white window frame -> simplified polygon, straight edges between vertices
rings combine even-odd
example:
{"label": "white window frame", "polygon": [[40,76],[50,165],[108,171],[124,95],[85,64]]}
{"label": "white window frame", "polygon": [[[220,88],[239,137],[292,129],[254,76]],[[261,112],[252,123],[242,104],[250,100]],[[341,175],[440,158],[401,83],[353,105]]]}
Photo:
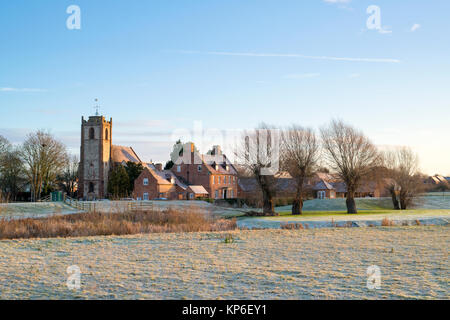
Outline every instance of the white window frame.
{"label": "white window frame", "polygon": [[149,199],[149,193],[143,193],[143,199],[144,201],[148,201]]}
{"label": "white window frame", "polygon": [[177,165],[177,172],[181,172],[181,165]]}
{"label": "white window frame", "polygon": [[148,178],[144,178],[143,180],[143,184],[144,186],[148,186],[149,184],[149,179]]}
{"label": "white window frame", "polygon": [[218,199],[219,197],[219,191],[217,190],[215,190],[215,199]]}

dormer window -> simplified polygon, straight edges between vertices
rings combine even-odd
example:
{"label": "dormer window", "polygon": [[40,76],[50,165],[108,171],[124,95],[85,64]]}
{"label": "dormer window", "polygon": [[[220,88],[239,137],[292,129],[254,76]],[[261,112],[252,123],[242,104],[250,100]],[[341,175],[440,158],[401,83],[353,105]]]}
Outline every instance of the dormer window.
{"label": "dormer window", "polygon": [[225,167],[226,171],[229,171],[229,165],[226,165]]}
{"label": "dormer window", "polygon": [[218,171],[219,169],[219,165],[217,164],[215,164],[215,170]]}

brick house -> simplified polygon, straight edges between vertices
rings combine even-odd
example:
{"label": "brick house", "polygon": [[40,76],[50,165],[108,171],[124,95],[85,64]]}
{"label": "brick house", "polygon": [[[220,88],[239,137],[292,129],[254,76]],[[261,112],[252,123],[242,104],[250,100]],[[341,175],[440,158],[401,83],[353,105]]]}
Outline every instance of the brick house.
{"label": "brick house", "polygon": [[134,182],[133,198],[140,200],[147,200],[160,199],[162,198],[172,200],[180,200],[187,199],[187,190],[188,186],[184,184],[169,170],[162,170],[162,165],[160,164],[155,165],[151,164],[143,163],[144,169],[138,178]]}
{"label": "brick house", "polygon": [[195,146],[192,142],[189,147],[190,151],[189,154],[183,156],[178,159],[171,170],[181,181],[187,185],[196,185],[203,186],[210,198],[217,199],[233,199],[238,197],[238,175],[236,170],[225,154],[223,154],[219,146],[214,146],[211,153],[202,155],[195,151]]}

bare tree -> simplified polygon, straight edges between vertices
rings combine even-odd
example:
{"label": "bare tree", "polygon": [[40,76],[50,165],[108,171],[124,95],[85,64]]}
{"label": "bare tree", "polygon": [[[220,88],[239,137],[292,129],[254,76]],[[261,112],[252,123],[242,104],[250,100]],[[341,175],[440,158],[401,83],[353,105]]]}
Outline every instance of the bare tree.
{"label": "bare tree", "polygon": [[305,129],[297,125],[293,125],[282,132],[281,159],[281,167],[291,175],[295,182],[296,189],[295,193],[295,197],[292,208],[292,214],[297,215],[302,214],[304,192],[307,179],[311,177],[316,169],[319,153],[319,144],[313,130],[309,128]]}
{"label": "bare tree", "polygon": [[235,153],[236,158],[240,165],[249,175],[255,179],[262,195],[263,211],[263,215],[275,215],[273,200],[276,194],[276,180],[275,175],[278,171],[279,165],[279,136],[278,131],[265,124],[261,124],[259,127],[249,132],[245,132]]}
{"label": "bare tree", "polygon": [[413,152],[409,147],[402,147],[384,153],[384,162],[389,171],[389,175],[392,177],[392,181],[387,187],[391,195],[393,203],[395,209],[400,209],[405,210],[411,205],[415,197],[421,192],[422,192],[423,184],[421,176],[419,172],[419,160],[418,155]]}
{"label": "bare tree", "polygon": [[62,172],[58,179],[59,179],[65,192],[71,197],[74,197],[75,190],[77,186],[78,173],[79,163],[79,158],[75,155],[71,155],[73,156],[69,156],[67,163],[65,164]]}
{"label": "bare tree", "polygon": [[333,120],[328,127],[321,128],[321,136],[326,159],[329,165],[345,183],[347,188],[347,196],[346,203],[348,213],[357,213],[356,204],[354,198],[357,190],[362,180],[369,175],[374,168],[380,163],[380,158],[377,149],[367,137],[363,133],[349,125],[345,124],[343,121]]}
{"label": "bare tree", "polygon": [[67,161],[68,156],[67,155],[66,148],[62,143],[58,141],[49,133],[40,130],[28,135],[26,140],[23,144],[21,151],[21,154],[26,167],[26,174],[31,186],[32,201],[40,200],[40,198],[43,188],[55,182],[58,175],[62,170]]}
{"label": "bare tree", "polygon": [[6,152],[11,146],[10,142],[4,137],[0,135],[0,156]]}
{"label": "bare tree", "polygon": [[24,166],[18,149],[14,147],[10,147],[7,151],[3,152],[0,158],[0,189],[5,196],[9,199],[15,201],[17,196],[19,192],[25,184],[24,170]]}

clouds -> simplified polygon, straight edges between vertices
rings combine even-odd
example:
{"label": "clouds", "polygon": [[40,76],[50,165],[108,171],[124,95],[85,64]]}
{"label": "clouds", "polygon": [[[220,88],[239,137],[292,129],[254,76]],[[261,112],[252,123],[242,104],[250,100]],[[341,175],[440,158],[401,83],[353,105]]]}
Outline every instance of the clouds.
{"label": "clouds", "polygon": [[414,24],[411,28],[411,30],[409,31],[414,32],[421,28],[421,25],[419,24]]}
{"label": "clouds", "polygon": [[384,58],[369,58],[347,57],[321,56],[312,56],[299,54],[283,53],[252,53],[234,52],[212,51],[200,52],[202,51],[189,51],[183,50],[179,53],[186,54],[199,54],[208,55],[229,56],[252,57],[256,57],[289,58],[296,58],[316,60],[340,61],[351,62],[383,63],[399,63],[402,61],[398,59]]}
{"label": "clouds", "polygon": [[20,88],[4,87],[0,87],[0,92],[44,92],[48,91],[44,89],[32,88]]}

